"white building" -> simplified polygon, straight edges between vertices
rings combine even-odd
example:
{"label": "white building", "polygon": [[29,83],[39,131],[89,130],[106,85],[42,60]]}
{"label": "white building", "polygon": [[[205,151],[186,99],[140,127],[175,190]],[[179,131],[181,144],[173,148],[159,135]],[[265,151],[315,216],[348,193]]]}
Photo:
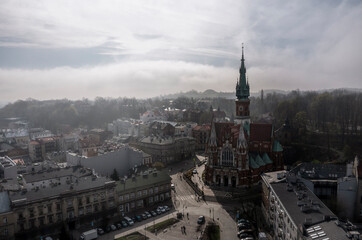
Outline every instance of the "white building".
{"label": "white building", "polygon": [[100,174],[104,176],[110,176],[113,172],[115,168],[121,177],[122,176],[127,174],[129,169],[134,167],[143,165],[147,163],[148,164],[151,162],[150,157],[147,153],[146,155],[141,151],[127,146],[123,146],[125,147],[109,152],[105,152],[104,154],[90,157],[80,156],[75,153],[67,153],[66,156],[68,166],[82,166],[87,168],[94,169],[96,173]]}
{"label": "white building", "polygon": [[264,216],[274,233],[274,239],[287,240],[311,239],[315,240],[330,239],[339,239],[337,240],[349,239],[343,227],[337,227],[343,225],[329,208],[312,192],[311,192],[295,174],[283,171],[265,173],[261,175],[262,181],[262,208]]}
{"label": "white building", "polygon": [[6,156],[4,157],[0,157],[0,168],[3,173],[3,175],[5,179],[15,179],[17,176],[17,169],[18,171],[17,165],[10,157]]}
{"label": "white building", "polygon": [[151,111],[147,111],[140,116],[140,120],[144,123],[148,123],[157,120],[163,121],[167,120],[167,117],[158,110],[149,110]]}

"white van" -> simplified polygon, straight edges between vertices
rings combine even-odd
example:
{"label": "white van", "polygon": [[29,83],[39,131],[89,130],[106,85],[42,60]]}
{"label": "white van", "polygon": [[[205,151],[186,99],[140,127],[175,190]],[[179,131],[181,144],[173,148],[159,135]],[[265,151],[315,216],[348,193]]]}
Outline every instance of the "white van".
{"label": "white van", "polygon": [[131,218],[127,217],[124,217],[124,218],[127,222],[129,226],[131,226],[135,223],[134,222]]}

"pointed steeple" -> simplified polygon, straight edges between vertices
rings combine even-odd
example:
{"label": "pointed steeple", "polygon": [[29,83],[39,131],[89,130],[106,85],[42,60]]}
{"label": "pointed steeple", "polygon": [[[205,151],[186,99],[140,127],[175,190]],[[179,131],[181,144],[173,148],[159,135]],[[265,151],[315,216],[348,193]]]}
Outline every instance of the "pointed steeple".
{"label": "pointed steeple", "polygon": [[249,95],[250,97],[249,88],[249,84],[247,81],[246,76],[246,72],[244,54],[244,47],[242,43],[242,52],[241,65],[239,70],[240,78],[239,76],[239,81],[236,87],[236,93],[237,99],[248,99]]}
{"label": "pointed steeple", "polygon": [[216,134],[215,125],[213,121],[212,124],[210,138],[210,143],[209,141],[210,146],[215,146],[217,145],[216,138]]}

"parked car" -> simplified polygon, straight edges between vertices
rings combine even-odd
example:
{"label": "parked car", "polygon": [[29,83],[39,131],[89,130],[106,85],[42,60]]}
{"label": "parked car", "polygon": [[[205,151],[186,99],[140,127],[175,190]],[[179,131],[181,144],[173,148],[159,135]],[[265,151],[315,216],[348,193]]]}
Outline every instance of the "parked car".
{"label": "parked car", "polygon": [[197,170],[195,168],[192,172],[193,174],[197,174]]}
{"label": "parked car", "polygon": [[166,211],[163,206],[159,206],[158,209],[163,213],[167,212]]}
{"label": "parked car", "polygon": [[124,218],[129,226],[131,226],[135,223],[134,222],[131,218],[127,217],[124,217]]}
{"label": "parked car", "polygon": [[171,187],[171,189],[175,190],[175,186],[172,182]]}
{"label": "parked car", "polygon": [[113,224],[111,225],[110,226],[112,231],[118,230],[117,229],[117,227]]}
{"label": "parked car", "polygon": [[162,214],[162,211],[161,210],[157,208],[156,210],[155,210],[158,215]]}
{"label": "parked car", "polygon": [[182,219],[183,215],[182,213],[177,213],[177,219]]}
{"label": "parked car", "polygon": [[121,223],[117,223],[116,225],[117,229],[121,229],[122,228],[122,224]]}
{"label": "parked car", "polygon": [[97,231],[97,232],[99,235],[103,235],[104,234],[104,230],[102,228],[98,228]]}
{"label": "parked car", "polygon": [[240,231],[239,231],[237,235],[240,239],[241,234],[245,234],[243,233],[250,235],[254,232],[253,231],[252,229],[244,229]]}
{"label": "parked car", "polygon": [[141,215],[137,215],[135,218],[136,221],[141,222],[142,220],[142,216]]}
{"label": "parked car", "polygon": [[205,217],[204,216],[200,216],[197,221],[198,225],[199,223],[200,225],[205,223]]}
{"label": "parked car", "polygon": [[240,223],[249,223],[249,220],[245,219],[239,219],[238,221],[238,225]]}
{"label": "parked car", "polygon": [[254,240],[254,237],[250,236],[249,236],[245,238],[241,238],[240,240]]}
{"label": "parked car", "polygon": [[155,211],[151,211],[152,216],[157,216],[157,213]]}
{"label": "parked car", "polygon": [[143,213],[142,215],[141,215],[144,220],[148,219],[147,218],[147,215]]}
{"label": "parked car", "polygon": [[147,218],[151,218],[152,216],[147,210],[145,213],[147,217]]}
{"label": "parked car", "polygon": [[243,238],[249,237],[251,235],[247,233],[238,233],[238,237],[242,239]]}
{"label": "parked car", "polygon": [[122,220],[121,223],[123,228],[128,227],[128,225],[126,221],[124,220]]}
{"label": "parked car", "polygon": [[165,211],[169,211],[170,209],[166,204],[164,207]]}
{"label": "parked car", "polygon": [[109,225],[108,224],[105,228],[105,232],[107,232],[107,233],[111,231],[111,226]]}

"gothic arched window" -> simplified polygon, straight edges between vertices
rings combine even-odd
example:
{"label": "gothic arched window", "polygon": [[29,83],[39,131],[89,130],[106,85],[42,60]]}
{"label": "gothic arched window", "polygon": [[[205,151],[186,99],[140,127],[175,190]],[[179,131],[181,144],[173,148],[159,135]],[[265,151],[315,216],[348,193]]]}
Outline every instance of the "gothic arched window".
{"label": "gothic arched window", "polygon": [[233,153],[231,149],[227,148],[222,151],[221,161],[221,165],[226,166],[233,166]]}

